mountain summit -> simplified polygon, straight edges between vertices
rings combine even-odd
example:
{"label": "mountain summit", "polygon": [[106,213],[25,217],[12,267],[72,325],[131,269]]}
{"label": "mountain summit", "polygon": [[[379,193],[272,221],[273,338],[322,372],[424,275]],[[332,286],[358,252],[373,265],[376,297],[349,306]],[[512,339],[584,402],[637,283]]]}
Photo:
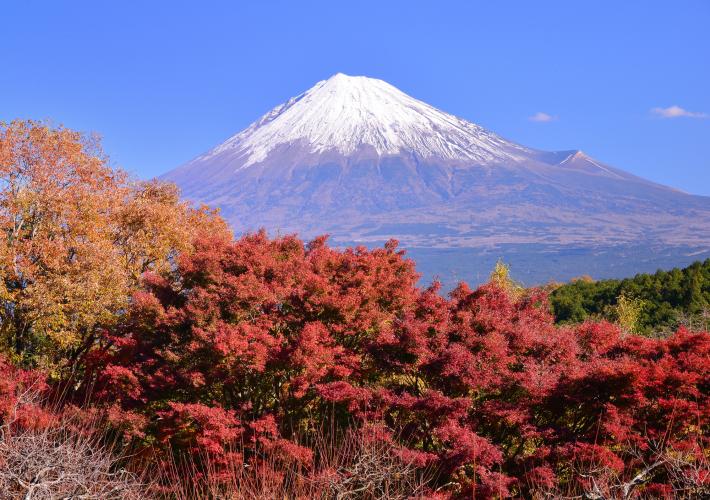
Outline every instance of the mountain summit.
{"label": "mountain summit", "polygon": [[301,143],[310,154],[335,151],[346,156],[368,151],[376,155],[415,154],[422,158],[433,158],[491,163],[497,161],[517,159],[528,153],[526,149],[504,140],[479,126],[443,112],[409,96],[382,80],[359,76],[349,76],[339,73],[326,80],[322,81],[304,93],[275,108],[245,130],[239,133],[211,152],[212,156],[230,152],[233,158],[244,158],[242,168],[263,161],[280,145]]}
{"label": "mountain summit", "polygon": [[[473,262],[482,255],[490,255],[481,266],[488,266],[496,254],[533,263],[537,273],[527,276],[528,282],[589,272],[589,257],[603,255],[594,269],[600,277],[626,272],[617,267],[621,255],[633,255],[638,271],[645,270],[638,260],[654,266],[684,264],[690,255],[710,254],[710,198],[693,196],[647,181],[594,159],[577,150],[547,152],[519,145],[475,124],[439,110],[404,93],[382,80],[339,73],[280,105],[220,145],[163,176],[179,184],[187,198],[219,207],[238,232],[264,227],[273,232],[298,232],[306,238],[328,232],[336,242],[374,244],[395,236],[414,253],[426,273],[480,280],[482,271]],[[538,265],[551,252],[563,260],[562,271]],[[563,256],[588,255],[576,264]],[[662,255],[653,249],[667,248]]]}

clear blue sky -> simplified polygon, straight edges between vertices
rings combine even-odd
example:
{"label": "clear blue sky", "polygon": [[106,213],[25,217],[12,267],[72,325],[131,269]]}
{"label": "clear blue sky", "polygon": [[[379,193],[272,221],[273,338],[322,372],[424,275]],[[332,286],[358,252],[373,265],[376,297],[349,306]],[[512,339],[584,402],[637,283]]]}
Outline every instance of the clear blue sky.
{"label": "clear blue sky", "polygon": [[[698,194],[710,195],[710,2],[702,0],[644,1],[351,1],[158,2],[46,1],[5,1],[0,12],[0,121],[15,118],[49,119],[72,128],[100,133],[113,162],[145,178],[163,173],[214,146],[289,97],[338,72],[383,78],[413,96],[444,110],[480,124],[512,140],[541,149],[582,149],[602,161],[645,177]],[[555,118],[549,121],[530,120],[538,112]],[[665,110],[666,117],[650,110],[675,106],[682,108]]]}

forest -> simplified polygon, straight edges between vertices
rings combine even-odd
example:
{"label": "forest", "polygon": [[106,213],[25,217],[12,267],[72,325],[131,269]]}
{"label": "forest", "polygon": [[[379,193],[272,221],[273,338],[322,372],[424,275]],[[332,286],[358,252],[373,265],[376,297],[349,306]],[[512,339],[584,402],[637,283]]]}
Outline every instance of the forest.
{"label": "forest", "polygon": [[664,335],[682,326],[700,329],[707,331],[710,324],[710,259],[703,262],[698,261],[683,269],[676,268],[669,271],[660,270],[653,274],[639,274],[631,278],[620,280],[605,280],[595,281],[587,277],[574,280],[570,283],[555,288],[550,295],[550,302],[554,312],[556,321],[560,323],[578,323],[591,318],[606,319],[612,321],[619,321],[619,312],[632,313],[627,319],[633,322],[632,329],[637,333],[648,335]]}
{"label": "forest", "polygon": [[305,243],[295,235],[269,236],[263,231],[235,237],[215,209],[188,205],[172,184],[134,179],[110,163],[96,138],[41,122],[17,121],[0,125],[0,490],[10,498],[595,498],[700,498],[709,496],[710,346],[706,320],[710,294],[710,262],[625,280],[579,280],[558,287],[520,288],[499,265],[488,283],[474,289],[463,283],[446,295],[437,282],[421,284],[414,263],[393,239],[380,248],[333,248],[325,235]]}

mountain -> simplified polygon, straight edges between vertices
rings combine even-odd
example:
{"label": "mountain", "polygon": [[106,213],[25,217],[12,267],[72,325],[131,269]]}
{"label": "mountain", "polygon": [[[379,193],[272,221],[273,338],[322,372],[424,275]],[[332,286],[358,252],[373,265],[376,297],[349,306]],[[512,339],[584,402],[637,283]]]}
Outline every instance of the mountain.
{"label": "mountain", "polygon": [[475,124],[439,110],[404,93],[382,80],[337,74],[274,109],[220,145],[162,177],[178,184],[186,198],[218,207],[238,232],[264,227],[273,233],[299,232],[305,239],[328,232],[336,243],[374,245],[394,236],[413,254],[426,276],[438,275],[447,280],[482,281],[498,256],[510,261],[519,277],[529,283],[593,273],[598,277],[609,277],[683,264],[710,254],[710,198],[690,195],[613,168],[577,150],[548,152],[519,145]]}

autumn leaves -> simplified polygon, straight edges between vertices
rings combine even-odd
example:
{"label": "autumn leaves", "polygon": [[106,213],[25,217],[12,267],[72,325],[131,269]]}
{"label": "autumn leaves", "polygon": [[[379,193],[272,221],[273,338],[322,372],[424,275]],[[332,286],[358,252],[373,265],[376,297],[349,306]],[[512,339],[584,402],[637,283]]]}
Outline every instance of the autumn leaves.
{"label": "autumn leaves", "polygon": [[[415,268],[392,240],[382,248],[331,249],[323,237],[306,244],[294,236],[270,238],[264,231],[234,239],[218,214],[205,208],[195,209],[180,200],[174,185],[134,181],[109,165],[96,143],[75,132],[34,122],[14,122],[0,127],[0,369],[0,418],[4,423],[29,380],[62,411],[97,418],[115,442],[158,463],[175,454],[199,469],[206,458],[215,470],[239,463],[257,466],[252,471],[287,463],[306,479],[320,458],[312,437],[325,427],[342,436],[355,429],[375,436],[408,462],[435,472],[428,487],[440,497],[477,497],[585,495],[628,488],[684,494],[678,485],[704,464],[710,409],[708,397],[710,345],[707,334],[681,330],[666,340],[624,335],[618,327],[603,321],[556,327],[544,291],[518,287],[499,264],[490,283],[473,291],[463,283],[445,297],[436,284],[420,289]],[[284,471],[267,470],[276,478]],[[643,471],[643,482],[632,482]]]}
{"label": "autumn leaves", "polygon": [[92,347],[98,329],[112,326],[127,307],[131,295],[139,286],[142,274],[148,270],[161,271],[168,269],[177,254],[190,248],[192,237],[201,230],[228,233],[226,227],[212,211],[192,209],[180,201],[175,187],[167,184],[133,181],[124,172],[110,167],[97,141],[65,128],[52,128],[43,123],[16,121],[0,126],[0,272],[0,339],[5,349],[26,364],[44,367],[52,371],[67,369],[66,363]]}

